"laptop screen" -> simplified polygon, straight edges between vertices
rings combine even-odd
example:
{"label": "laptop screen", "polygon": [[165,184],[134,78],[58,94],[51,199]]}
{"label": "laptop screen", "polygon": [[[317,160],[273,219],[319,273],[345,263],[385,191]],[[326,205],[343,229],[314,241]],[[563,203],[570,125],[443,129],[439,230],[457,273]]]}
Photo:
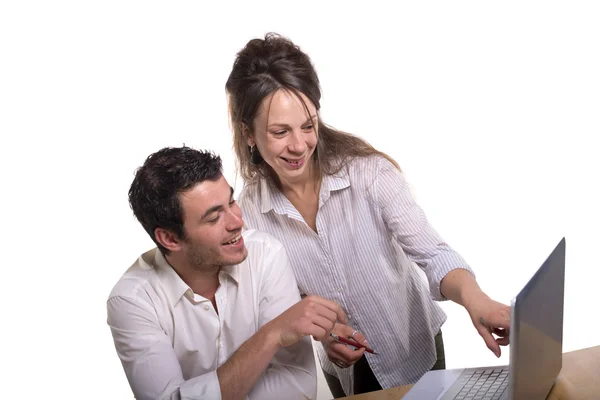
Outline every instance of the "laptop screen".
{"label": "laptop screen", "polygon": [[564,291],[565,261],[565,239],[563,238],[554,250],[521,291],[513,302],[511,320],[513,324],[510,335],[510,361],[511,399],[528,399],[545,398],[551,389],[562,365],[563,317]]}

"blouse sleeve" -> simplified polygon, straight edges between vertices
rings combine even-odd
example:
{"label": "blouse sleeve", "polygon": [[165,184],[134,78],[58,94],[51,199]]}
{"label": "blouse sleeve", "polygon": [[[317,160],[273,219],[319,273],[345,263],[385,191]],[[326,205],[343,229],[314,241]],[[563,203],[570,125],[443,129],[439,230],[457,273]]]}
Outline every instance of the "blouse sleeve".
{"label": "blouse sleeve", "polygon": [[448,300],[441,294],[440,285],[443,278],[451,271],[458,268],[465,269],[475,276],[473,271],[462,257],[445,242],[429,223],[422,209],[416,204],[403,175],[391,162],[384,158],[379,158],[373,183],[370,189],[375,206],[379,208],[386,226],[392,237],[403,249],[409,259],[417,264],[426,273],[432,298],[439,301]]}

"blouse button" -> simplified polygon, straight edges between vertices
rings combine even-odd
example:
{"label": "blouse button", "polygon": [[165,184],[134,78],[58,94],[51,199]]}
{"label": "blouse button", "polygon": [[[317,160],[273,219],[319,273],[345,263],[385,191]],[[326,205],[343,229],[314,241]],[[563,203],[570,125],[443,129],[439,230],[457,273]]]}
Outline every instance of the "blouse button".
{"label": "blouse button", "polygon": [[205,305],[204,308],[205,311],[209,311],[210,309],[211,308],[207,305]]}

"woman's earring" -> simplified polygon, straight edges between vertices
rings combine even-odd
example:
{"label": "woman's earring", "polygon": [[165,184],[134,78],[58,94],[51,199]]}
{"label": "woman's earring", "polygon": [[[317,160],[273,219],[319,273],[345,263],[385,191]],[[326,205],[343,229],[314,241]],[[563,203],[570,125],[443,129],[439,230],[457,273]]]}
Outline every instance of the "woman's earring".
{"label": "woman's earring", "polygon": [[251,153],[250,162],[254,165],[260,165],[263,161],[263,159],[261,155],[258,150],[256,145],[250,147],[250,155]]}

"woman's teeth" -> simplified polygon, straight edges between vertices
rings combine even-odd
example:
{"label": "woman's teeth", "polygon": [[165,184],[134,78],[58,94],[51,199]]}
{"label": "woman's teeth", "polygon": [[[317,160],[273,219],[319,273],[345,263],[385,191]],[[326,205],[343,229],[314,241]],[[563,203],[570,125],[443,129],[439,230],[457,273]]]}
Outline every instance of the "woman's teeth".
{"label": "woman's teeth", "polygon": [[292,160],[290,159],[283,158],[285,161],[291,165],[296,166],[300,165],[302,163],[303,159]]}

